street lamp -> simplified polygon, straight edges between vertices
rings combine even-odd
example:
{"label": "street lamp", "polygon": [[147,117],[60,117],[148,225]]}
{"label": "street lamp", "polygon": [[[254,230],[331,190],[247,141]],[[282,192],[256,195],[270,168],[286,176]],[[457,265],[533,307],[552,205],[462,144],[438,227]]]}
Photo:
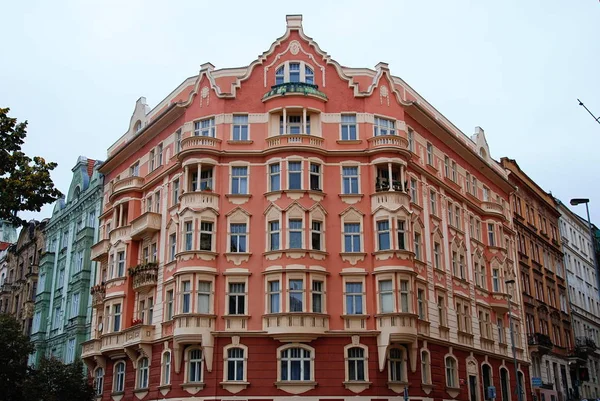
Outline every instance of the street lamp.
{"label": "street lamp", "polygon": [[[516,351],[514,334],[512,316],[512,309],[510,303],[512,296],[507,290],[508,299],[507,297],[508,308],[509,322],[511,342],[515,374],[516,382],[516,388],[518,399],[518,401],[523,401],[523,395],[521,387],[521,382],[519,379],[518,365],[516,355]],[[508,284],[512,285],[515,284],[515,279],[504,280],[506,285],[508,290]]]}
{"label": "street lamp", "polygon": [[595,236],[592,227],[589,211],[589,207],[588,205],[590,201],[588,198],[574,198],[569,201],[572,206],[576,206],[581,204],[585,204],[586,208],[588,226],[590,235],[590,239],[592,243],[592,250],[594,266],[594,270],[596,271],[597,284],[599,289],[599,295],[600,293],[600,273],[598,270],[598,265],[596,257],[596,245]]}

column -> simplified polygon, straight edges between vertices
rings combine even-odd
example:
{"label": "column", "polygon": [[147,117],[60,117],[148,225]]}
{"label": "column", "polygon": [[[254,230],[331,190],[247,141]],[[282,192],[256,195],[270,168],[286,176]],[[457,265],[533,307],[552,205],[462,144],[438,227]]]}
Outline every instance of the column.
{"label": "column", "polygon": [[388,179],[389,191],[393,191],[393,187],[392,172],[392,163],[390,162],[388,162]]}
{"label": "column", "polygon": [[306,129],[307,117],[307,112],[306,108],[303,108],[302,128],[302,133],[306,134],[308,133]]}
{"label": "column", "polygon": [[282,128],[283,126],[283,130],[282,134],[286,134],[287,116],[286,110],[287,109],[283,108],[283,123]]}

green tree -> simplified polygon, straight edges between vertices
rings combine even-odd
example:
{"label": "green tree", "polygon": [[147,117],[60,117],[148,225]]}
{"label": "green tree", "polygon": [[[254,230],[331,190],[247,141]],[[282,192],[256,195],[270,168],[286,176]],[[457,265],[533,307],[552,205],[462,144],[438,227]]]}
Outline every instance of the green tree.
{"label": "green tree", "polygon": [[18,123],[16,119],[8,116],[9,108],[0,108],[0,219],[23,225],[26,222],[17,216],[18,212],[25,211],[40,211],[42,206],[55,201],[61,194],[54,186],[50,173],[58,164],[52,162],[48,163],[41,157],[36,156],[32,158],[26,155],[21,149],[26,137],[27,121]]}
{"label": "green tree", "polygon": [[5,401],[19,401],[24,400],[23,395],[23,390],[28,374],[28,368],[27,363],[28,355],[32,353],[34,348],[30,342],[28,337],[22,334],[22,330],[20,324],[14,317],[4,314],[0,314],[0,400]]}
{"label": "green tree", "polygon": [[43,358],[36,369],[31,371],[28,377],[24,392],[26,401],[65,401],[69,400],[78,401],[91,401],[95,399],[95,392],[93,387],[85,375],[81,361],[66,365],[56,358]]}

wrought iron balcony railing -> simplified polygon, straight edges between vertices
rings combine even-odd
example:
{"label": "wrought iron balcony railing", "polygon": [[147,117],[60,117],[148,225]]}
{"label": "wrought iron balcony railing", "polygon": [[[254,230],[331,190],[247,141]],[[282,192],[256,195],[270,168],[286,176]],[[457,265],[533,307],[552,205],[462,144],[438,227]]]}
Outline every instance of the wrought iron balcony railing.
{"label": "wrought iron balcony railing", "polygon": [[284,96],[288,94],[292,94],[310,96],[314,96],[326,100],[328,99],[326,94],[318,90],[318,86],[313,84],[309,84],[300,82],[289,82],[272,86],[270,91],[263,96],[263,100],[276,96]]}

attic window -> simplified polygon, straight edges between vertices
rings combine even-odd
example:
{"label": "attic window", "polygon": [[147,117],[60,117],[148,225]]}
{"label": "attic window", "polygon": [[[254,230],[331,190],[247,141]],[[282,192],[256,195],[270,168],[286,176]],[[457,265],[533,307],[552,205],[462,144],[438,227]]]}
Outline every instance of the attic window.
{"label": "attic window", "polygon": [[134,132],[139,132],[142,128],[142,124],[140,120],[139,120],[135,123],[134,128]]}
{"label": "attic window", "polygon": [[293,83],[301,83],[314,84],[314,68],[303,62],[296,62],[286,62],[277,69],[275,73],[275,85],[278,85],[290,82]]}
{"label": "attic window", "polygon": [[485,149],[482,146],[479,151],[480,156],[485,159],[487,157]]}
{"label": "attic window", "polygon": [[74,193],[73,200],[74,203],[78,202],[80,194],[80,190],[79,186],[75,189]]}

